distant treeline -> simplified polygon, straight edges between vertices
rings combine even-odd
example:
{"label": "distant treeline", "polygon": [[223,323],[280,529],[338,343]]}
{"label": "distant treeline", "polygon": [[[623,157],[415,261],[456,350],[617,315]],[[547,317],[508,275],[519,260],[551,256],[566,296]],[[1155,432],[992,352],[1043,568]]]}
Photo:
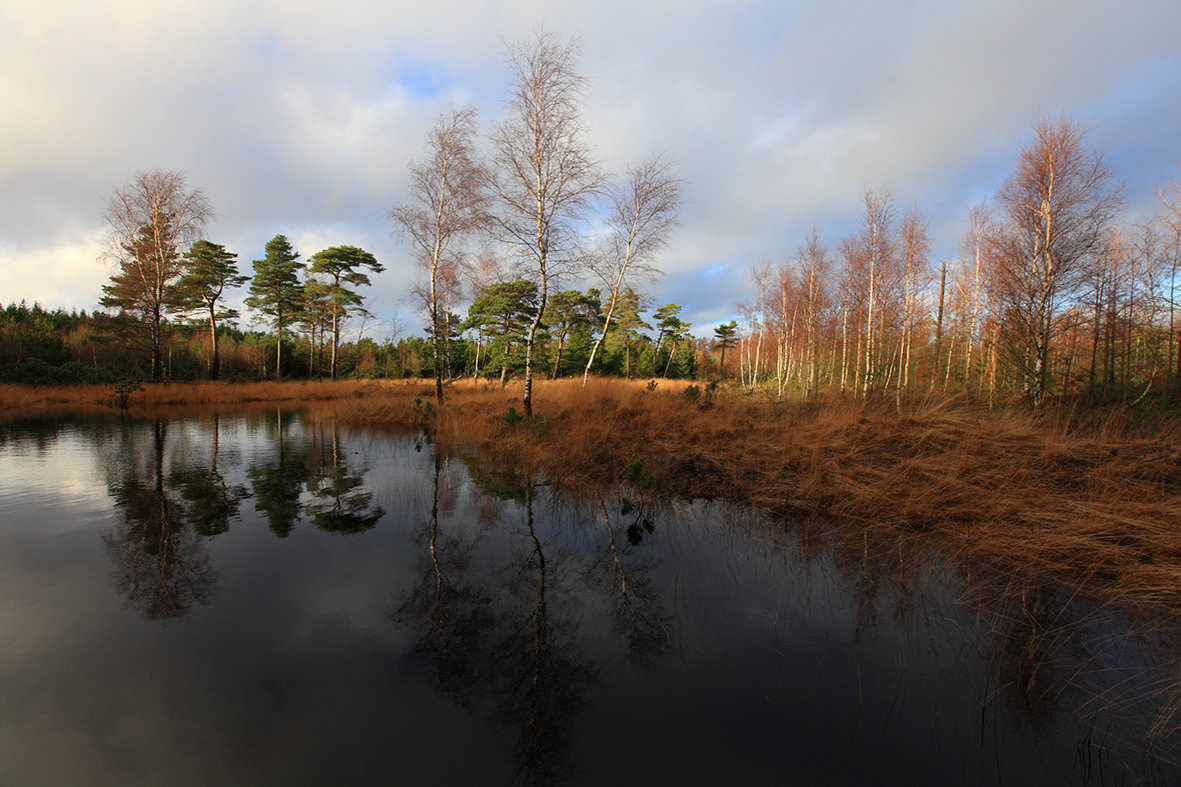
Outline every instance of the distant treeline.
{"label": "distant treeline", "polygon": [[[152,351],[141,321],[125,314],[115,316],[102,312],[51,310],[21,301],[0,309],[0,382],[28,384],[108,383],[129,378],[151,379]],[[655,326],[644,320],[633,293],[629,304],[619,310],[594,366],[597,374],[694,379],[701,368],[717,375],[718,352],[713,342],[691,339],[686,325],[675,318],[679,307],[671,304],[656,310]],[[446,365],[452,377],[478,375],[500,379],[517,375],[524,365],[523,337],[532,313],[529,283],[511,282],[493,287],[473,304],[469,316],[449,315]],[[582,374],[597,332],[600,306],[594,289],[590,295],[570,290],[549,298],[546,339],[538,365],[559,376]],[[338,376],[348,378],[431,377],[435,371],[431,340],[425,335],[344,340],[338,348]],[[218,325],[220,379],[248,381],[275,378],[276,334],[264,331],[243,331],[231,325]],[[210,336],[204,323],[164,322],[162,333],[163,379],[177,381],[209,379]],[[318,333],[286,333],[283,342],[283,378],[320,379],[330,375],[331,336]]]}

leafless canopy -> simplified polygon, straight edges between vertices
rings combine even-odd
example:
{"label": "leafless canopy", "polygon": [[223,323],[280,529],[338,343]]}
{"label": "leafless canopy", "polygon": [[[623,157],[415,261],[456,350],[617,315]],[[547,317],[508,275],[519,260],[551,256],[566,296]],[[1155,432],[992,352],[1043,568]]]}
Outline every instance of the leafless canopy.
{"label": "leafless canopy", "polygon": [[164,272],[157,267],[164,265],[167,252],[180,249],[200,237],[205,224],[214,217],[212,206],[201,189],[188,190],[185,175],[179,172],[156,170],[138,173],[130,183],[116,190],[103,215],[109,227],[107,250],[109,255],[124,263],[128,248],[137,246],[146,227],[150,229],[153,242],[151,246],[152,258],[135,260],[136,265],[151,265],[157,277]]}
{"label": "leafless canopy", "polygon": [[651,275],[657,272],[651,265],[651,257],[667,243],[668,233],[677,223],[684,181],[674,175],[675,164],[663,154],[652,154],[640,164],[627,169],[625,178],[610,189],[610,211],[605,220],[610,234],[612,271],[604,278],[609,287],[614,284],[612,273],[623,274],[622,268],[629,268],[633,274]]}
{"label": "leafless canopy", "polygon": [[130,183],[116,191],[104,213],[109,229],[105,258],[116,260],[118,268],[110,284],[104,287],[103,305],[137,313],[148,330],[151,346],[151,371],[153,379],[159,379],[161,372],[161,330],[164,309],[169,301],[173,286],[184,272],[183,248],[200,237],[203,227],[214,216],[211,204],[200,189],[188,190],[185,176],[177,171],[139,172]]}
{"label": "leafless canopy", "polygon": [[458,287],[461,256],[456,243],[462,236],[486,225],[486,176],[475,155],[475,108],[467,107],[440,118],[428,137],[428,157],[425,162],[411,164],[409,170],[411,180],[409,201],[390,210],[390,216],[402,234],[413,243],[417,259],[427,275],[427,286],[420,288],[431,327],[436,363],[436,399],[442,403],[442,364],[447,331],[440,323],[448,312],[440,304],[445,304]]}
{"label": "leafless canopy", "polygon": [[1003,183],[997,198],[1005,221],[993,241],[997,264],[993,283],[1005,312],[1012,354],[1026,370],[1026,389],[1035,406],[1039,406],[1046,391],[1047,354],[1059,310],[1077,291],[1085,274],[1085,262],[1098,247],[1103,232],[1120,205],[1119,191],[1101,152],[1087,146],[1084,127],[1065,118],[1054,121],[1043,117],[1035,124],[1033,141],[1020,150],[1017,170]]}
{"label": "leafless canopy", "polygon": [[614,313],[617,300],[626,276],[641,277],[654,275],[657,271],[651,264],[652,256],[666,244],[668,233],[677,222],[684,182],[674,174],[674,164],[664,155],[654,153],[637,166],[629,167],[623,180],[609,190],[609,211],[605,218],[608,235],[606,251],[591,256],[590,266],[604,282],[608,303],[602,330],[590,353],[583,378],[585,384]]}
{"label": "leafless canopy", "polygon": [[543,34],[529,44],[512,44],[507,55],[514,82],[504,118],[491,135],[494,168],[488,183],[495,202],[493,229],[499,239],[536,270],[543,270],[564,254],[562,241],[602,183],[596,162],[590,157],[579,112],[585,81],[576,71],[577,46],[560,41],[553,34]]}
{"label": "leafless canopy", "polygon": [[428,135],[426,161],[409,165],[410,182],[408,202],[392,208],[389,214],[399,230],[414,246],[417,259],[431,274],[441,265],[458,261],[453,242],[482,225],[486,203],[482,186],[485,177],[474,153],[476,108],[466,107],[442,116]]}
{"label": "leafless canopy", "polygon": [[492,226],[494,233],[529,270],[527,276],[538,284],[538,310],[526,337],[524,394],[521,400],[527,415],[532,415],[532,373],[535,341],[547,300],[549,280],[558,261],[570,261],[575,244],[568,241],[583,209],[600,188],[600,175],[586,144],[578,110],[585,80],[576,73],[577,47],[544,33],[527,45],[516,44],[509,48],[509,63],[514,79],[504,121],[492,132],[493,167],[488,187],[495,203]]}

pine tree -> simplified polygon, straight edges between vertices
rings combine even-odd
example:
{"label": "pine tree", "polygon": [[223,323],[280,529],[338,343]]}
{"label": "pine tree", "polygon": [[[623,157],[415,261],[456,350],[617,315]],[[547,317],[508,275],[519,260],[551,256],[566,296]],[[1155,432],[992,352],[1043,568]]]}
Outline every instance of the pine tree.
{"label": "pine tree", "polygon": [[330,319],[332,338],[331,361],[331,379],[335,380],[337,376],[337,353],[341,323],[351,311],[361,309],[363,298],[357,291],[348,289],[345,285],[358,286],[368,286],[371,282],[362,269],[366,268],[375,273],[383,272],[384,268],[371,253],[354,246],[336,246],[317,252],[311,259],[310,274],[324,276],[329,297]]}
{"label": "pine tree", "polygon": [[733,320],[726,324],[721,324],[715,327],[714,331],[716,346],[721,349],[720,370],[721,377],[725,378],[725,354],[727,349],[735,346],[738,340],[737,335],[737,322]]}
{"label": "pine tree", "polygon": [[282,343],[286,327],[297,320],[303,304],[303,291],[299,275],[304,266],[299,260],[299,253],[294,250],[285,235],[279,234],[266,244],[264,259],[253,261],[254,275],[246,301],[247,305],[269,319],[276,332],[276,379],[282,379]]}
{"label": "pine tree", "polygon": [[239,274],[236,263],[237,254],[228,252],[223,245],[204,240],[197,240],[184,257],[186,271],[177,284],[176,291],[179,310],[207,312],[211,346],[208,364],[211,380],[217,380],[220,372],[217,328],[219,320],[231,320],[238,317],[238,311],[218,306],[226,288],[240,287],[249,277]]}

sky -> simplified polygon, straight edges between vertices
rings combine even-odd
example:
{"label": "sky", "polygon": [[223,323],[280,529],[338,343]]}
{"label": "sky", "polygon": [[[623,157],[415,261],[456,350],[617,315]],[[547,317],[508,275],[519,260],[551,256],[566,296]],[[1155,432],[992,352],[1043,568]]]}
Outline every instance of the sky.
{"label": "sky", "polygon": [[[275,234],[286,234],[305,259],[329,245],[356,245],[371,251],[386,268],[365,292],[374,319],[353,327],[378,340],[422,333],[424,322],[408,293],[418,276],[410,246],[396,236],[387,212],[407,198],[408,165],[424,158],[427,133],[442,114],[471,103],[484,133],[500,120],[508,88],[507,46],[547,32],[577,44],[586,88],[582,110],[589,148],[607,173],[618,173],[657,150],[676,160],[686,185],[679,225],[656,262],[662,276],[635,284],[656,306],[675,301],[698,335],[708,335],[752,297],[751,266],[793,258],[813,226],[830,251],[860,226],[866,189],[888,189],[899,212],[915,206],[930,224],[933,260],[957,258],[967,208],[995,194],[1040,115],[1081,122],[1121,179],[1128,218],[1146,218],[1158,204],[1157,191],[1181,176],[1181,0],[727,0],[608,0],[575,4],[525,0],[336,0],[330,3],[293,1],[5,0],[0,18],[0,304],[23,300],[50,308],[93,310],[113,269],[104,261],[104,206],[139,171],[176,170],[206,193],[217,213],[205,236],[235,253],[245,274]],[[571,278],[562,287],[594,285]]]}

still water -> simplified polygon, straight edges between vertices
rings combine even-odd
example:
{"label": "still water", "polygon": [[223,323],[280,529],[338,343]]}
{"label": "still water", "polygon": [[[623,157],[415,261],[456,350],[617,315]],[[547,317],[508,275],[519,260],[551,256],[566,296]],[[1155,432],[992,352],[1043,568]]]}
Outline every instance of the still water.
{"label": "still water", "polygon": [[420,440],[355,430],[294,412],[261,416],[27,422],[0,427],[0,784],[768,784],[1178,784],[1181,625],[1081,599],[1067,588],[966,565],[912,544],[878,543],[825,522],[788,522],[716,503],[651,500],[639,472],[616,488],[578,498],[436,453]]}

